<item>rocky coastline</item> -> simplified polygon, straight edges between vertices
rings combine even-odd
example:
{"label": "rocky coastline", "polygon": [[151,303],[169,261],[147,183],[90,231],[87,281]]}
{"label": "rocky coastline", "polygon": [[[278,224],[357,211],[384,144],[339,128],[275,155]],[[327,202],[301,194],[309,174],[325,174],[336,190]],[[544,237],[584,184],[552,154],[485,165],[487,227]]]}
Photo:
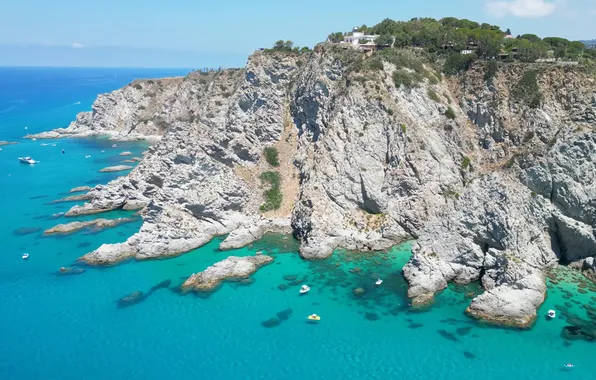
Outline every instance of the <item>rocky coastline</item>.
{"label": "rocky coastline", "polygon": [[[379,70],[362,72],[368,57],[339,52],[323,43],[309,55],[257,52],[250,57],[246,69],[208,73],[194,72],[184,78],[137,82],[97,98],[92,112],[80,114],[66,130],[52,132],[60,136],[105,133],[115,138],[159,136],[159,141],[150,148],[130,174],[89,191],[87,204],[72,207],[65,216],[87,215],[122,209],[138,209],[144,221],[139,231],[123,243],[104,245],[81,259],[93,265],[109,265],[132,257],[139,260],[174,256],[201,247],[216,236],[228,235],[219,248],[238,248],[259,239],[265,232],[291,232],[300,243],[300,255],[306,259],[325,259],[336,249],[380,250],[414,238],[413,255],[403,271],[414,307],[431,304],[435,294],[452,282],[463,284],[480,280],[485,292],[473,299],[466,313],[503,326],[530,327],[545,296],[545,271],[562,263],[572,263],[592,277],[596,252],[596,189],[590,184],[596,173],[596,131],[596,78],[575,68],[505,63],[489,81],[486,64],[481,62],[456,77],[443,77],[430,66],[423,66],[426,76],[416,86],[395,85],[394,75],[400,68],[390,61],[381,62]],[[527,71],[536,70],[540,104],[530,106],[515,91]],[[260,176],[277,171],[281,201],[277,208],[262,210],[269,187]],[[278,167],[266,161],[266,148],[280,152]]]}

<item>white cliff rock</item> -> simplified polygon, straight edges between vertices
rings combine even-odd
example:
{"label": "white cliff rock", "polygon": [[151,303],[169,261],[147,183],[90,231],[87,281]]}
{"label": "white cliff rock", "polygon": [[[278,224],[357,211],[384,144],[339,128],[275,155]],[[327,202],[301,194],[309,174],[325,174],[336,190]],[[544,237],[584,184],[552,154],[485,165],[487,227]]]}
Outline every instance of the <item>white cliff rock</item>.
{"label": "white cliff rock", "polygon": [[[307,259],[325,259],[338,247],[363,250],[382,249],[407,239],[417,238],[412,258],[403,269],[414,305],[429,304],[435,293],[452,282],[480,281],[487,292],[475,299],[470,313],[494,321],[518,320],[528,325],[541,300],[542,272],[560,262],[580,261],[596,253],[596,160],[594,79],[576,69],[550,66],[541,71],[537,83],[543,96],[538,108],[531,108],[514,94],[524,71],[533,66],[504,64],[489,86],[484,78],[485,64],[477,64],[460,77],[440,80],[428,66],[419,85],[396,87],[391,76],[397,68],[390,62],[382,63],[383,70],[365,70],[367,57],[321,44],[311,55],[254,53],[245,70],[228,70],[212,73],[193,73],[183,79],[137,83],[98,98],[93,113],[80,114],[67,131],[54,132],[60,136],[102,133],[118,138],[158,135],[162,137],[128,175],[89,191],[90,202],[70,209],[67,217],[121,209],[140,209],[143,227],[124,244],[105,246],[85,256],[87,262],[112,263],[124,258],[148,259],[182,254],[206,243],[216,236],[229,234],[221,249],[238,248],[272,230],[287,231],[287,224],[300,243],[300,254]],[[268,213],[259,212],[265,186],[257,178],[265,171],[278,171],[283,178],[281,192],[286,205]],[[263,148],[276,146],[288,164],[283,169],[269,166],[263,158]],[[526,292],[530,301],[519,307],[504,307],[508,320],[493,304],[507,304]],[[453,120],[444,115],[448,107],[457,115]]]}
{"label": "white cliff rock", "polygon": [[106,172],[113,172],[124,171],[129,170],[133,168],[132,166],[122,165],[115,165],[117,166],[112,166],[100,169],[99,172],[105,173]]}
{"label": "white cliff rock", "polygon": [[543,272],[537,271],[524,277],[513,283],[506,285],[497,287],[482,294],[474,298],[472,302],[466,311],[470,315],[488,322],[492,323],[520,328],[528,328],[532,326],[536,319],[536,310],[543,303],[546,293],[546,278]]}
{"label": "white cliff rock", "polygon": [[205,270],[191,276],[183,283],[182,288],[185,291],[211,291],[215,289],[220,285],[222,281],[230,279],[240,279],[247,278],[258,270],[262,266],[272,262],[274,258],[264,255],[255,255],[257,256],[238,257],[232,256],[209,267]]}

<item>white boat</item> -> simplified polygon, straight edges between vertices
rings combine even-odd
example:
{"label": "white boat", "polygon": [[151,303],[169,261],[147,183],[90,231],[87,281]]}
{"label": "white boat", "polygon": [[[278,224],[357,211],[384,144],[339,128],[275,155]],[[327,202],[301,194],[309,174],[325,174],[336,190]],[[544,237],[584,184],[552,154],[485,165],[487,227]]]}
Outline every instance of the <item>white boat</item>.
{"label": "white boat", "polygon": [[574,364],[570,363],[567,363],[563,365],[565,366],[563,367],[568,368],[574,368]]}
{"label": "white boat", "polygon": [[101,150],[101,153],[105,153],[105,150]]}
{"label": "white boat", "polygon": [[547,316],[551,319],[555,318],[556,317],[556,313],[554,309],[553,311],[552,309],[548,311]]}
{"label": "white boat", "polygon": [[29,128],[26,126],[23,128],[26,130]]}
{"label": "white boat", "polygon": [[47,146],[50,144],[45,143],[41,143],[40,146],[45,147],[43,146]]}
{"label": "white boat", "polygon": [[55,147],[56,147],[56,144],[53,144],[50,146]]}
{"label": "white boat", "polygon": [[301,293],[299,294],[304,294],[309,292],[310,291],[310,287],[306,285],[302,285],[302,286],[299,292]]}
{"label": "white boat", "polygon": [[29,258],[29,254],[27,253],[23,253],[22,258],[23,260],[27,260]]}
{"label": "white boat", "polygon": [[21,163],[28,164],[35,164],[39,161],[36,161],[30,157],[22,157],[18,159]]}
{"label": "white boat", "polygon": [[87,159],[91,157],[91,155],[86,155],[85,158],[87,158]]}
{"label": "white boat", "polygon": [[112,148],[116,148],[117,146],[118,145],[114,144],[113,143]]}
{"label": "white boat", "polygon": [[37,139],[36,138],[32,138],[32,141],[36,141]]}
{"label": "white boat", "polygon": [[383,281],[384,280],[379,279],[374,283],[378,286],[381,285]]}

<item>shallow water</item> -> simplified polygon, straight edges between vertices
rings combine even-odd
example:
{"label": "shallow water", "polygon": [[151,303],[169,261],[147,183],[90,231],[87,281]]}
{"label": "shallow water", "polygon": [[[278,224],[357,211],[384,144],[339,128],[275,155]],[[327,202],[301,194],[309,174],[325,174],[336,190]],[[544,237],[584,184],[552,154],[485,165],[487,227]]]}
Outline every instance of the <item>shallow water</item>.
{"label": "shallow water", "polygon": [[[110,142],[100,139],[56,141],[57,147],[40,147],[41,140],[2,147],[0,158],[1,219],[0,224],[0,297],[2,304],[0,315],[0,379],[160,379],[164,378],[281,379],[361,378],[372,379],[456,379],[474,375],[486,379],[515,378],[591,379],[596,366],[592,358],[596,343],[563,340],[559,334],[567,322],[562,313],[553,321],[545,320],[546,310],[559,306],[582,318],[589,318],[584,305],[594,305],[596,294],[587,288],[585,295],[577,292],[581,276],[562,269],[557,272],[558,284],[550,283],[549,294],[532,331],[500,329],[480,325],[463,313],[479,286],[452,287],[439,294],[432,309],[416,312],[409,310],[401,268],[411,255],[408,243],[382,253],[360,253],[337,251],[331,259],[311,263],[300,259],[292,237],[270,235],[246,248],[225,253],[217,250],[220,238],[197,250],[170,260],[131,262],[108,268],[87,268],[81,275],[59,276],[57,270],[104,243],[123,241],[140,227],[139,221],[99,232],[83,231],[68,236],[42,237],[43,230],[71,219],[50,215],[65,211],[75,203],[48,203],[65,196],[71,188],[86,184],[106,183],[121,173],[101,174],[98,170],[126,158],[117,155],[125,149],[139,155],[147,146],[122,142],[113,150]],[[250,281],[225,283],[208,297],[180,294],[177,287],[189,276],[230,255],[249,255],[259,251],[273,255],[275,262],[260,269]],[[13,140],[24,134],[21,125],[40,130],[63,126],[81,109],[69,109],[49,125],[34,121],[43,119],[44,107],[39,104],[29,120],[27,112],[5,111],[0,117],[0,140]],[[86,82],[73,90],[80,99],[91,99],[104,89]],[[134,306],[118,307],[118,299],[139,290],[147,296]],[[16,157],[30,155],[42,162],[32,167],[17,163]],[[323,318],[319,324],[308,324],[305,317],[314,312]],[[41,88],[37,97],[59,97],[55,92]],[[300,297],[298,290],[304,282],[313,290]],[[276,317],[276,326],[266,328],[262,323]],[[561,366],[572,361],[577,367],[569,371]],[[102,217],[119,217],[130,213],[114,212]],[[22,251],[31,253],[28,262],[21,259]],[[0,110],[6,109],[6,99],[0,96]],[[380,287],[373,285],[377,278],[385,280]],[[363,288],[364,294],[354,295],[356,288]],[[89,109],[90,100],[79,105]],[[70,93],[58,85],[62,94]]]}

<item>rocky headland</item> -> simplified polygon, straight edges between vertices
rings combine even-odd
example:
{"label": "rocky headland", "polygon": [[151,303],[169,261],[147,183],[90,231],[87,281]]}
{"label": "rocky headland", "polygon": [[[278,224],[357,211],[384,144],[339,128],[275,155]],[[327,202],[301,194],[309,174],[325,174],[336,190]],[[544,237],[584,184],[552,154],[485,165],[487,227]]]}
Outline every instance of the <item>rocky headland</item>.
{"label": "rocky headland", "polygon": [[191,275],[182,285],[182,291],[196,291],[205,292],[212,291],[218,287],[224,280],[232,280],[244,279],[255,273],[261,266],[271,263],[274,258],[264,255],[258,255],[254,256],[240,257],[231,256],[209,267],[204,271]]}
{"label": "rocky headland", "polygon": [[17,142],[1,141],[0,142],[0,146],[10,145],[17,144],[18,144]]}
{"label": "rocky headland", "polygon": [[[433,65],[418,61],[415,50],[369,56],[323,44],[308,54],[259,51],[251,56],[245,69],[190,73],[186,78],[134,82],[123,89],[98,97],[91,112],[80,114],[68,128],[51,133],[59,136],[107,134],[115,138],[162,137],[128,175],[90,190],[87,204],[73,207],[66,216],[93,214],[118,209],[138,209],[144,220],[139,232],[120,244],[106,244],[82,258],[93,265],[112,264],[128,258],[145,259],[178,255],[204,245],[214,237],[229,234],[221,249],[236,248],[251,242],[269,231],[291,231],[300,243],[300,255],[306,259],[325,259],[337,248],[381,250],[408,239],[417,239],[412,258],[403,269],[414,306],[425,306],[450,282],[462,284],[480,280],[486,292],[474,299],[467,310],[470,315],[500,324],[530,327],[545,296],[545,270],[562,263],[577,263],[585,273],[594,273],[596,210],[596,132],[596,78],[579,67],[501,62],[496,70],[482,60],[463,73],[445,78]],[[403,80],[409,75],[416,79],[414,83]]]}

